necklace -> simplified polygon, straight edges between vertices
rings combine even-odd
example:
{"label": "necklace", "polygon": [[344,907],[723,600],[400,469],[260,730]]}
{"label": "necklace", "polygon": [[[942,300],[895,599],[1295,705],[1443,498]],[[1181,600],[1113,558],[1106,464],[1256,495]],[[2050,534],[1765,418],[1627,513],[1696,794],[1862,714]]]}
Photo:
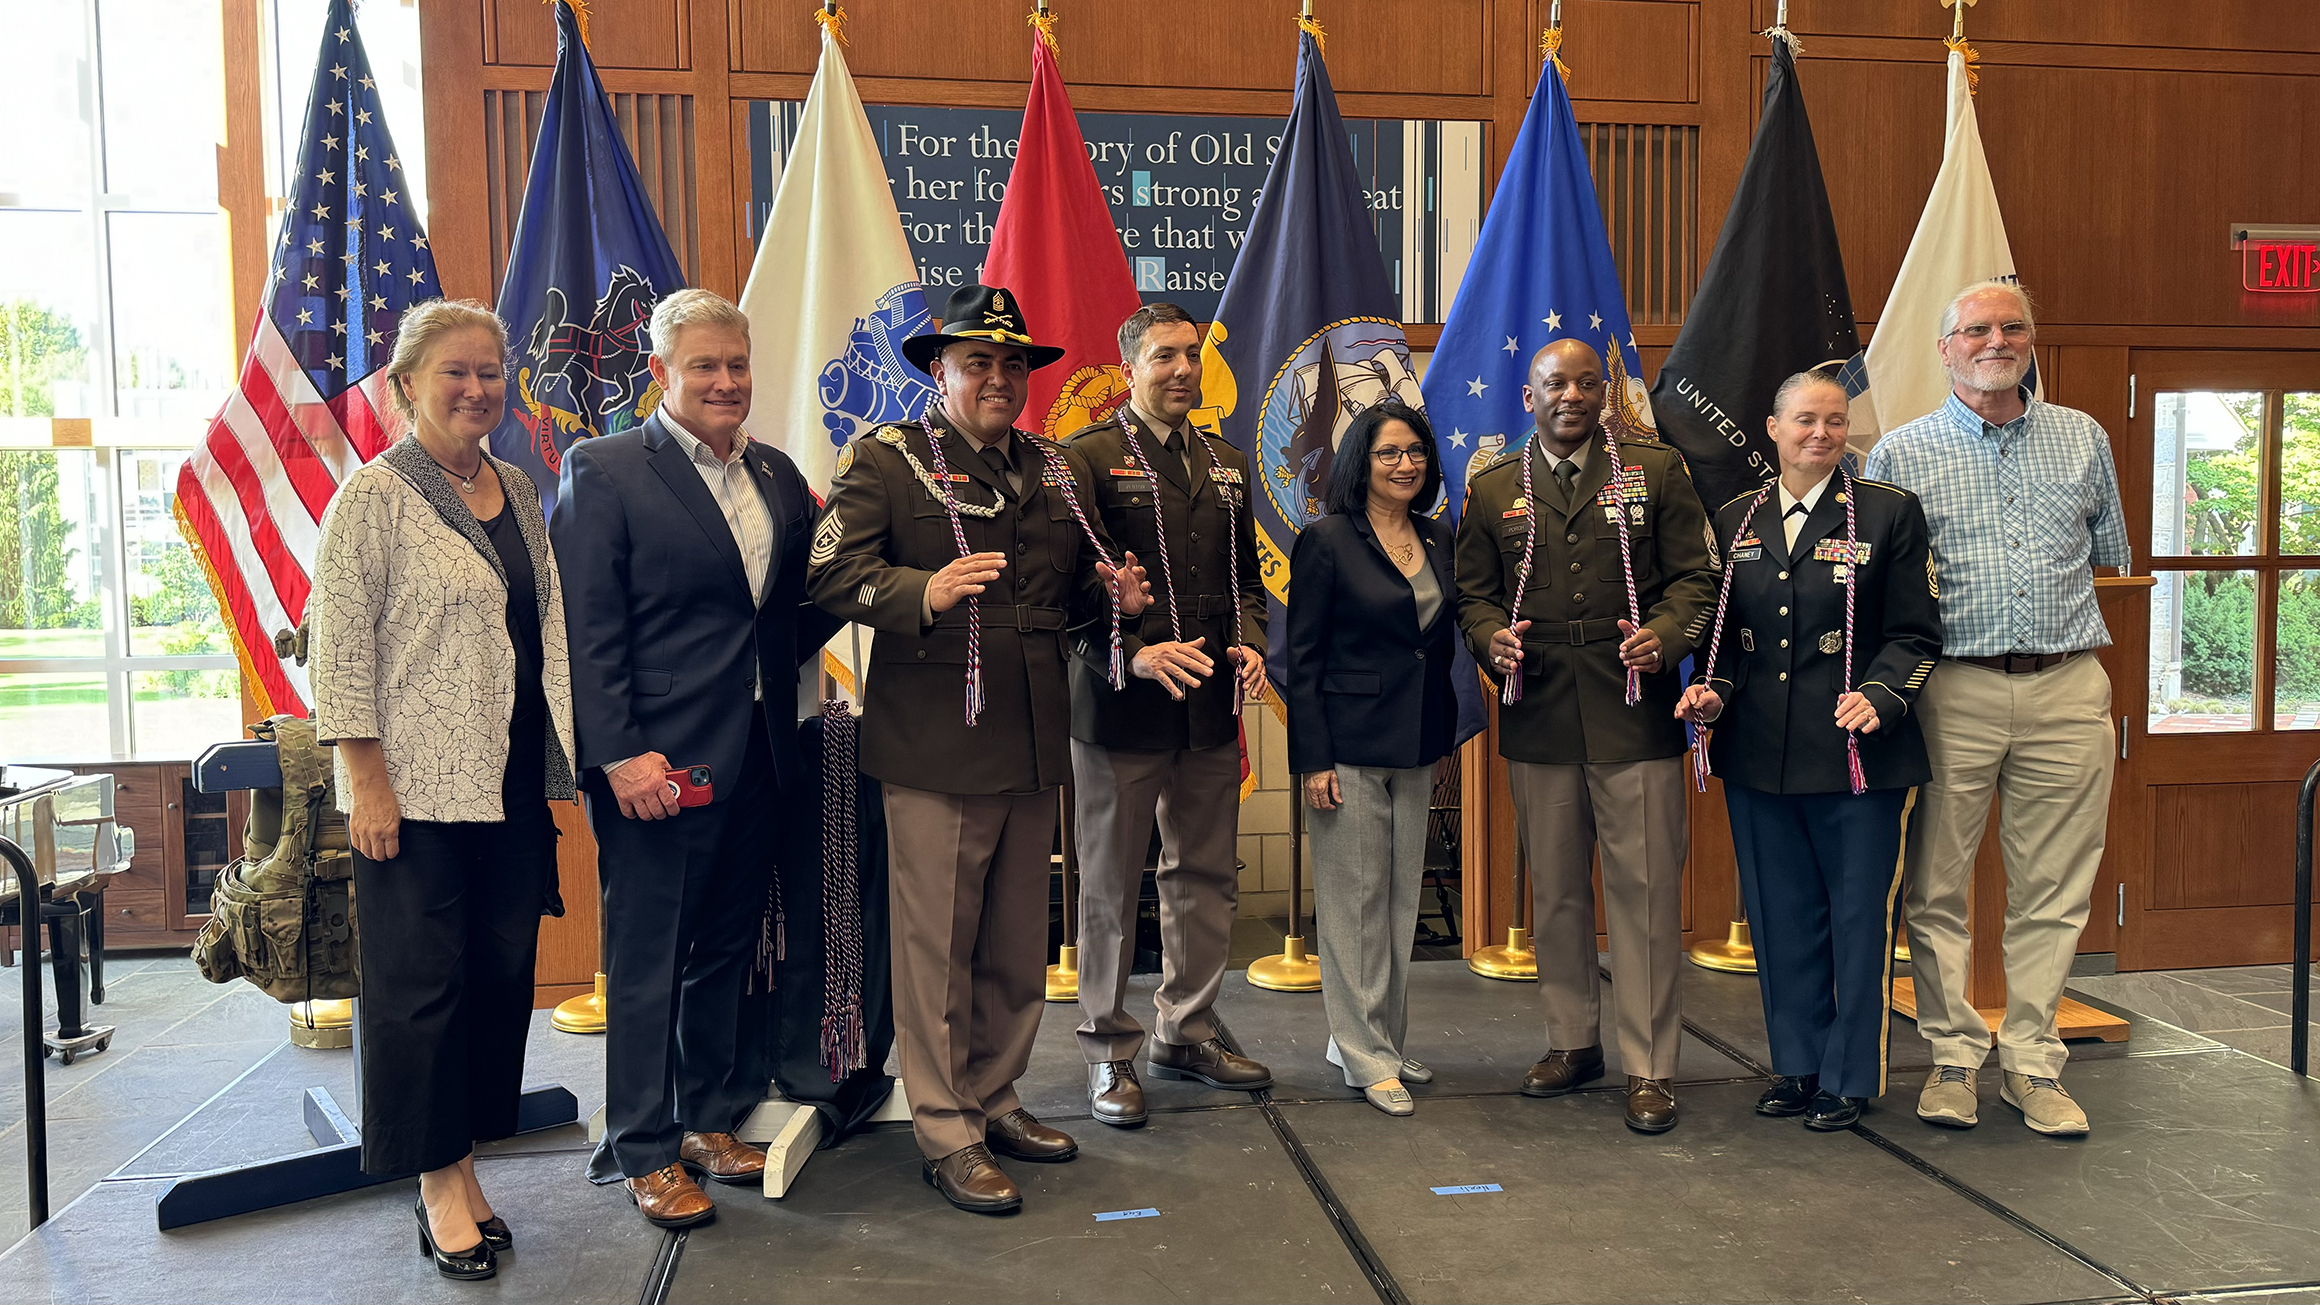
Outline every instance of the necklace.
{"label": "necklace", "polygon": [[1373,516],[1371,520],[1380,544],[1388,553],[1390,558],[1401,568],[1407,568],[1412,562],[1417,552],[1417,543],[1415,537],[1408,543],[1397,543],[1386,539],[1382,524]]}
{"label": "necklace", "polygon": [[462,493],[471,496],[477,493],[476,477],[480,475],[483,468],[482,460],[480,456],[475,471],[464,475],[444,464],[430,453],[430,458],[448,477],[457,482]]}

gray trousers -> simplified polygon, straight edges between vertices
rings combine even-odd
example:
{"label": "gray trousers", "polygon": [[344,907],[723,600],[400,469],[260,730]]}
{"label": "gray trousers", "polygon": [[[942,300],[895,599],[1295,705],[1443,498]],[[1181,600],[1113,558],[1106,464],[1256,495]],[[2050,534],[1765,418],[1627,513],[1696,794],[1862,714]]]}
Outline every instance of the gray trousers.
{"label": "gray trousers", "polygon": [[1312,843],[1316,925],[1323,1001],[1331,1037],[1327,1058],[1342,1069],[1348,1086],[1365,1088],[1399,1076],[1407,1027],[1406,992],[1423,872],[1424,842],[1435,767],[1385,768],[1337,765],[1342,804],[1335,811],[1306,811]]}
{"label": "gray trousers", "polygon": [[1155,875],[1162,944],[1162,980],[1155,994],[1157,1039],[1175,1045],[1192,1045],[1216,1036],[1211,1013],[1230,954],[1231,931],[1237,914],[1238,743],[1194,750],[1148,751],[1114,750],[1073,739],[1071,746],[1075,786],[1075,838],[1079,859],[1079,998],[1084,1017],[1076,1032],[1089,1064],[1135,1059],[1146,1032],[1126,1006],[1126,984],[1132,965],[1138,890],[1155,819],[1160,829],[1163,850]]}
{"label": "gray trousers", "polygon": [[1623,763],[1559,765],[1509,761],[1518,827],[1531,872],[1534,946],[1549,1049],[1579,1049],[1600,1042],[1600,987],[1591,860],[1600,860],[1621,1061],[1628,1075],[1670,1080],[1676,1073],[1681,1027],[1677,983],[1682,960],[1682,877],[1687,854],[1688,816],[1680,756]]}

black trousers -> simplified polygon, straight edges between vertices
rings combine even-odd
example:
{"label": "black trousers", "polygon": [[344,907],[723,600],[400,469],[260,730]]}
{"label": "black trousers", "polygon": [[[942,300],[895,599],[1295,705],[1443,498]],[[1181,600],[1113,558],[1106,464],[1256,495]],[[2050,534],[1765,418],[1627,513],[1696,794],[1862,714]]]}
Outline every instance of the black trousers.
{"label": "black trousers", "polygon": [[676,1162],[683,1132],[733,1132],[762,1098],[767,1081],[742,1072],[737,1056],[742,994],[763,915],[768,875],[777,855],[781,812],[763,705],[758,706],[741,775],[712,775],[715,802],[656,822],[624,818],[599,770],[585,781],[589,817],[598,842],[606,943],[607,1006],[606,1131],[588,1171],[594,1182],[644,1176]]}
{"label": "black trousers", "polygon": [[458,1161],[478,1142],[514,1133],[533,998],[533,976],[544,890],[555,874],[556,831],[544,800],[510,810],[511,819],[500,822],[401,821],[398,856],[382,862],[353,854],[360,943],[361,997],[356,1003],[362,1041],[361,1162],[364,1173],[397,1175],[434,1170]]}

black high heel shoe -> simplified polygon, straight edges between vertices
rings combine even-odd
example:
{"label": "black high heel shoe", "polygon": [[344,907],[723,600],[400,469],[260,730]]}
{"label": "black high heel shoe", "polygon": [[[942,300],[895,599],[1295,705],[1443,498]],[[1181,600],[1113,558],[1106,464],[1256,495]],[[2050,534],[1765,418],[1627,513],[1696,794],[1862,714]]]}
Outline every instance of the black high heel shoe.
{"label": "black high heel shoe", "polygon": [[496,1257],[488,1240],[480,1241],[473,1247],[461,1252],[446,1252],[437,1248],[432,1239],[425,1206],[423,1199],[415,1201],[414,1210],[419,1226],[421,1255],[432,1258],[439,1273],[446,1277],[465,1280],[479,1280],[491,1278],[496,1275]]}
{"label": "black high heel shoe", "polygon": [[512,1250],[512,1233],[508,1225],[496,1215],[479,1222],[479,1228],[486,1244],[496,1253]]}

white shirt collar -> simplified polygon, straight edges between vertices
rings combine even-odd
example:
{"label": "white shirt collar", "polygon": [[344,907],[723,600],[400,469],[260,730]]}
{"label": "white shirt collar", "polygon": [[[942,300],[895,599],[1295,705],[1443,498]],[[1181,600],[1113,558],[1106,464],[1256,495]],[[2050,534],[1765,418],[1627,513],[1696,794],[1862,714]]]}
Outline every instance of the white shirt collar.
{"label": "white shirt collar", "polygon": [[1803,494],[1801,498],[1791,495],[1783,483],[1779,488],[1780,505],[1784,518],[1790,508],[1801,502],[1805,506],[1807,517],[1817,509],[1817,505],[1835,474],[1833,470]]}
{"label": "white shirt collar", "polygon": [[[676,438],[687,455],[693,461],[715,464],[718,460],[705,444],[674,417],[664,403],[657,411],[660,419]],[[744,429],[732,441],[729,455],[723,461],[726,466],[743,459],[751,437]]]}

